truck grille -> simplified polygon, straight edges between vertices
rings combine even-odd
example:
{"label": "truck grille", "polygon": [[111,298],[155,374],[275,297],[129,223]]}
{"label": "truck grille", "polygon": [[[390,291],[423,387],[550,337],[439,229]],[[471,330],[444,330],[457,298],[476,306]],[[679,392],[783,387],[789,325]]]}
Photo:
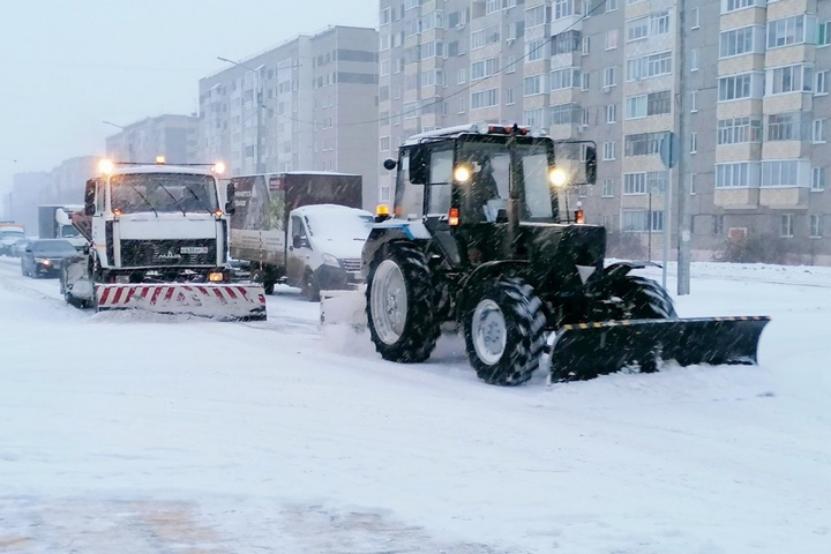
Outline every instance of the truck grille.
{"label": "truck grille", "polygon": [[209,266],[216,265],[216,239],[194,239],[189,240],[121,240],[121,267],[149,266]]}
{"label": "truck grille", "polygon": [[339,260],[342,267],[347,271],[352,272],[356,272],[361,270],[362,262],[360,258],[343,258]]}

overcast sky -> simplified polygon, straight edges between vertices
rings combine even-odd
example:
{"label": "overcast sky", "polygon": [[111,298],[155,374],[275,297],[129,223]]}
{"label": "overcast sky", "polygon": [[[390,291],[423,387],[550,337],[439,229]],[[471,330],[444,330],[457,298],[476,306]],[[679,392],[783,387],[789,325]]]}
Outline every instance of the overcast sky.
{"label": "overcast sky", "polygon": [[103,153],[104,137],[118,130],[100,123],[106,119],[123,125],[153,114],[197,112],[198,78],[222,68],[216,57],[242,58],[278,44],[301,33],[313,33],[335,24],[377,27],[378,0],[17,0],[3,2],[0,50],[0,190],[11,182],[11,173],[51,168],[67,157]]}

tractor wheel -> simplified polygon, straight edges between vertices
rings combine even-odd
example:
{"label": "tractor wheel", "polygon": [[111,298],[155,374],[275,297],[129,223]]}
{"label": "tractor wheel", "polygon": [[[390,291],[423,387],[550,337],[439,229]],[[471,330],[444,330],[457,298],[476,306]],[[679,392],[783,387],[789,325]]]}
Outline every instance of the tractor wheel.
{"label": "tractor wheel", "polygon": [[627,318],[632,319],[672,319],[677,317],[673,302],[667,291],[654,280],[638,276],[626,275],[619,283],[615,289],[615,293],[622,301],[622,306]]}
{"label": "tractor wheel", "polygon": [[275,286],[275,282],[264,282],[263,285],[264,293],[267,295],[273,295]]}
{"label": "tractor wheel", "polygon": [[544,330],[546,321],[541,300],[535,294],[533,288],[520,278],[504,277],[485,287],[477,302],[471,305],[464,318],[466,348],[470,362],[481,379],[490,384],[508,386],[519,385],[529,380],[534,371],[538,368],[545,344]]}
{"label": "tractor wheel", "polygon": [[366,310],[371,339],[378,353],[386,360],[404,363],[419,363],[428,359],[435,347],[440,331],[440,324],[435,315],[434,290],[430,272],[425,255],[418,249],[409,245],[397,244],[378,253],[370,264],[366,294]]}

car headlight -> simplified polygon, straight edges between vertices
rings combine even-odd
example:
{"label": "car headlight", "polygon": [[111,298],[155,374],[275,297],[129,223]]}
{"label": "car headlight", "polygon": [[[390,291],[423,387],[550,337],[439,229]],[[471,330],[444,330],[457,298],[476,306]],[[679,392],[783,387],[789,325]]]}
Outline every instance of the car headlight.
{"label": "car headlight", "polygon": [[322,257],[323,264],[336,267],[340,267],[340,264],[337,258],[333,255],[324,253]]}
{"label": "car headlight", "polygon": [[35,261],[40,264],[45,265],[47,266],[52,264],[51,260],[44,258],[35,258]]}

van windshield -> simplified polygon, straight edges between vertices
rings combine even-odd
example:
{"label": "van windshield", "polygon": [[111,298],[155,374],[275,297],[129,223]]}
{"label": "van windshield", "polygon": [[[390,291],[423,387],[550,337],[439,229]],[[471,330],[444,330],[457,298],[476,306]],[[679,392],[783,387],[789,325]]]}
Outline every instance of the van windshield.
{"label": "van windshield", "polygon": [[330,241],[341,240],[349,241],[354,240],[366,240],[371,230],[374,220],[373,216],[369,213],[356,210],[332,210],[327,212],[307,214],[305,218],[309,233],[316,238]]}

